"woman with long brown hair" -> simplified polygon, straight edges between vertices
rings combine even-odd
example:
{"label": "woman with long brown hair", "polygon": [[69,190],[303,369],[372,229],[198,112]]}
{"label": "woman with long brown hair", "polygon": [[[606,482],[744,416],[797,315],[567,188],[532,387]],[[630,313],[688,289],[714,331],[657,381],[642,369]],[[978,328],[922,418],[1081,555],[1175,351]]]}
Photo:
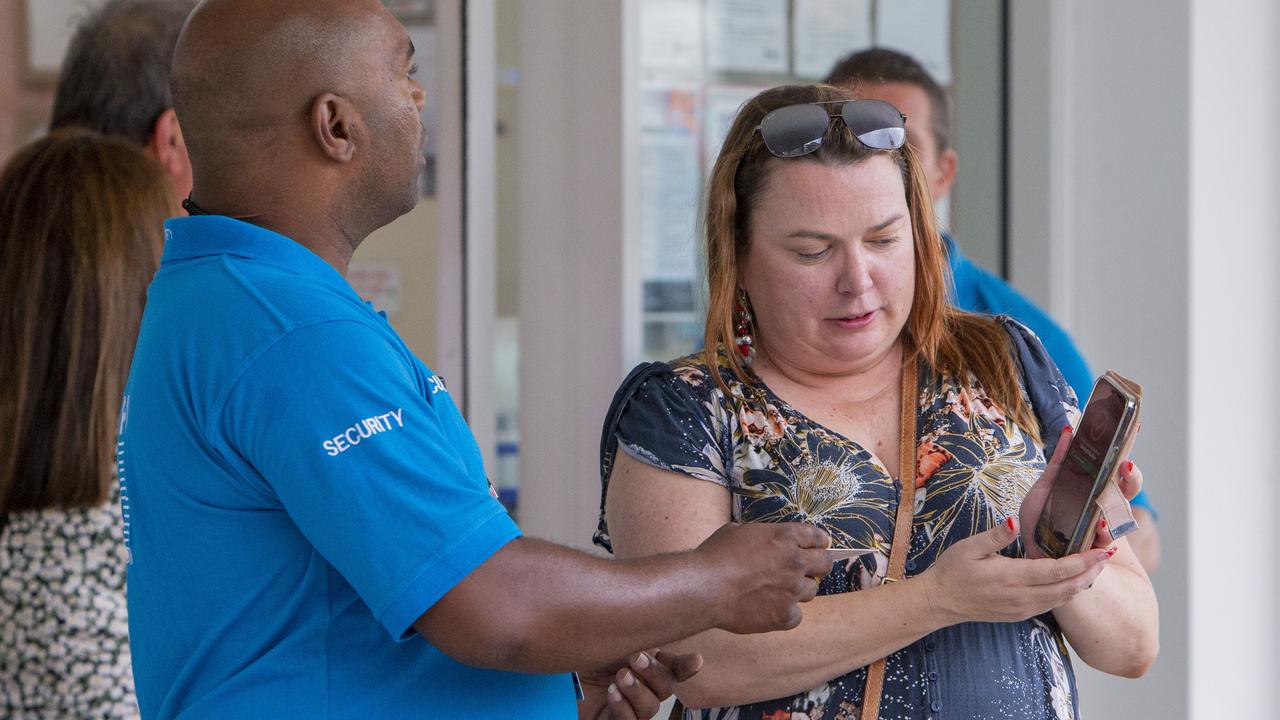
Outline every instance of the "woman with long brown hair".
{"label": "woman with long brown hair", "polygon": [[[677,690],[690,718],[928,718],[1076,718],[1078,702],[1067,641],[1087,664],[1126,677],[1143,674],[1157,651],[1156,603],[1149,581],[1124,540],[1100,531],[1093,548],[1059,559],[1043,558],[1029,538],[1078,410],[1074,395],[1034,335],[1011,320],[967,313],[948,305],[946,260],[921,167],[904,139],[906,118],[890,105],[819,85],[772,88],[744,104],[733,124],[710,177],[705,220],[709,293],[704,352],[684,358],[641,366],[625,381],[608,413],[602,447],[602,516],[597,542],[624,557],[691,548],[725,522],[809,521],[827,529],[840,553],[799,627],[789,631],[741,638],[710,630],[678,646],[704,654],[705,669]],[[1131,498],[1141,487],[1141,472],[1129,462],[1122,471],[1121,490]]]}
{"label": "woman with long brown hair", "polygon": [[0,715],[7,717],[135,717],[125,601],[125,555],[115,472],[116,432],[124,387],[148,284],[159,262],[165,220],[174,210],[162,168],[129,143],[81,130],[58,130],[18,151],[0,174],[0,284],[4,298],[0,313],[0,546],[0,666]]}

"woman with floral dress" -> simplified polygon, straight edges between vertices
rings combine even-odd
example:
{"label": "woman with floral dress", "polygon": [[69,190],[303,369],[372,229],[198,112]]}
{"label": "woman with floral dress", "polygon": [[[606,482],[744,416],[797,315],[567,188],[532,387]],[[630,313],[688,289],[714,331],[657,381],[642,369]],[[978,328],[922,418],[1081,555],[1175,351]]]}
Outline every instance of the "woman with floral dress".
{"label": "woman with floral dress", "polygon": [[116,436],[123,392],[148,284],[158,264],[163,241],[163,221],[175,211],[161,166],[128,142],[77,129],[57,130],[18,151],[0,175],[0,285],[6,294],[0,324],[0,478],[0,718],[138,718],[130,660],[125,591],[126,554],[116,473]]}
{"label": "woman with floral dress", "polygon": [[[946,261],[925,182],[911,148],[902,141],[905,118],[888,104],[852,99],[829,86],[788,86],[763,92],[741,108],[712,172],[706,214],[709,297],[704,352],[670,362],[641,365],[622,384],[606,421],[602,447],[603,498],[598,543],[624,557],[691,548],[725,522],[808,521],[827,529],[835,545],[860,554],[837,561],[797,629],[746,638],[710,630],[679,646],[706,657],[703,672],[677,689],[687,718],[802,720],[866,717],[864,703],[881,718],[1077,718],[1078,701],[1067,641],[1085,663],[1124,677],[1144,674],[1157,653],[1157,608],[1150,582],[1125,542],[1100,531],[1093,548],[1062,559],[1045,558],[1028,540],[1078,412],[1076,399],[1035,336],[1012,320],[964,313],[946,304]],[[884,583],[904,482],[913,495],[901,582]],[[1119,484],[1129,498],[1142,486],[1139,469],[1126,462]],[[899,460],[899,430],[915,440],[911,467]],[[868,666],[883,658],[883,686],[867,691]]]}

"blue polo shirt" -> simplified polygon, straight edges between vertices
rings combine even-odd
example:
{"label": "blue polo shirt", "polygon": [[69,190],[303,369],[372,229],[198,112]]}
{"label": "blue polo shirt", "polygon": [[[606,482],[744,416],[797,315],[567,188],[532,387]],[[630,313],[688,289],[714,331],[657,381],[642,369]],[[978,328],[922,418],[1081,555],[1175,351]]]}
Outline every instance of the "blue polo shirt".
{"label": "blue polo shirt", "polygon": [[[1075,392],[1080,403],[1084,403],[1091,392],[1095,379],[1086,361],[1068,334],[1044,311],[1001,278],[976,265],[964,255],[949,234],[944,233],[943,238],[946,245],[952,273],[955,306],[973,312],[1008,315],[1033,331],[1045,348]],[[1143,490],[1130,502],[1155,514],[1155,509]]]}
{"label": "blue polo shirt", "polygon": [[138,700],[146,718],[576,718],[575,692],[569,675],[529,675],[478,669],[455,662],[414,632],[410,625],[467,574],[520,533],[489,489],[478,448],[442,381],[415,357],[381,315],[362,302],[337,270],[298,243],[271,231],[225,217],[201,216],[167,222],[164,257],[150,289],[122,410],[119,460],[129,550],[128,591],[131,645]]}

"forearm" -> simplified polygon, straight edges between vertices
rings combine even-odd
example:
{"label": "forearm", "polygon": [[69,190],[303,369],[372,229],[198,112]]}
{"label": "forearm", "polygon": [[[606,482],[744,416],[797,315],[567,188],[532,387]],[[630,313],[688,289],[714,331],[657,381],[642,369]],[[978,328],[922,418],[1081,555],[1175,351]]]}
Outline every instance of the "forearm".
{"label": "forearm", "polygon": [[700,674],[677,687],[677,694],[688,707],[709,707],[741,704],[794,695],[869,664],[952,622],[930,599],[928,580],[917,578],[868,590],[819,597],[807,605],[803,622],[793,630],[756,635],[735,635],[714,629],[671,646],[677,652],[698,652],[706,659]]}
{"label": "forearm", "polygon": [[513,580],[513,593],[506,601],[510,613],[519,617],[525,632],[518,669],[533,672],[550,672],[599,667],[642,649],[661,646],[713,626],[716,621],[716,593],[692,553],[675,553],[628,560],[604,559],[540,540],[521,540],[541,561],[522,563]]}
{"label": "forearm", "polygon": [[452,657],[472,665],[533,673],[546,673],[598,668],[613,663],[636,651],[662,645],[712,627],[716,621],[716,594],[694,553],[678,553],[624,561],[602,558],[539,540],[523,538],[511,542],[460,583],[414,625],[418,631]]}
{"label": "forearm", "polygon": [[1083,661],[1100,671],[1127,677],[1139,677],[1145,673],[1158,654],[1158,605],[1149,580],[1129,548],[1122,541],[1116,557],[1099,576],[1092,587],[1053,612],[1067,639]]}

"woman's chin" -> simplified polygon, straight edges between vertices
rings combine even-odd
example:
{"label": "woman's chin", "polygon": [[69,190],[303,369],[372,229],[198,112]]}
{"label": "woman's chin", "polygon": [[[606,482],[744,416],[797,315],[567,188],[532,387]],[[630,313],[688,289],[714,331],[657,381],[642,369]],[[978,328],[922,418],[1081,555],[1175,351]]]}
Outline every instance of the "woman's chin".
{"label": "woman's chin", "polygon": [[835,345],[824,353],[824,363],[843,372],[864,370],[884,359],[892,349],[895,343],[891,340],[887,341],[881,340],[877,342],[848,342]]}

